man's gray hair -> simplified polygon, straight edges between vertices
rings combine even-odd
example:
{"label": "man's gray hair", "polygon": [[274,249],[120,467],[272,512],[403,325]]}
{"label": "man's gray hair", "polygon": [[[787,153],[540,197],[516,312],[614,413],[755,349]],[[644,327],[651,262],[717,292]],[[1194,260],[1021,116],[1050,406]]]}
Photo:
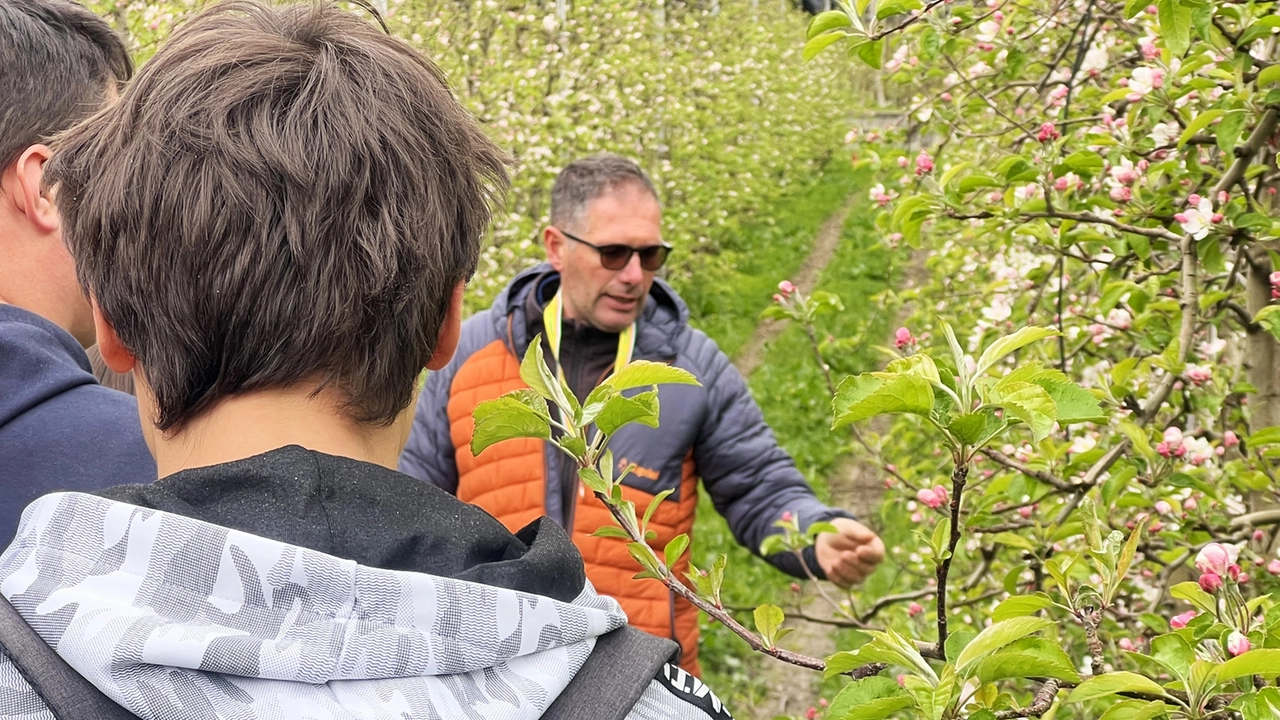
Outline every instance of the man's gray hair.
{"label": "man's gray hair", "polygon": [[627,158],[611,153],[601,153],[571,162],[559,174],[552,188],[550,218],[551,224],[560,227],[570,227],[581,219],[589,203],[615,189],[630,184],[645,190],[658,200],[658,195],[650,179],[637,163]]}

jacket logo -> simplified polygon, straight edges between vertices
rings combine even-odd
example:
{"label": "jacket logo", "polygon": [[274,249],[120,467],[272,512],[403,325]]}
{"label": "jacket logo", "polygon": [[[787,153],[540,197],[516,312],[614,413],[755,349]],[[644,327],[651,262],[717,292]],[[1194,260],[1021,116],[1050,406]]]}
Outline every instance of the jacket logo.
{"label": "jacket logo", "polygon": [[[658,472],[651,469],[636,465],[631,472],[638,477],[655,482],[659,480],[660,476]],[[623,457],[618,461],[617,468],[618,473],[624,472],[631,463],[627,458]]]}

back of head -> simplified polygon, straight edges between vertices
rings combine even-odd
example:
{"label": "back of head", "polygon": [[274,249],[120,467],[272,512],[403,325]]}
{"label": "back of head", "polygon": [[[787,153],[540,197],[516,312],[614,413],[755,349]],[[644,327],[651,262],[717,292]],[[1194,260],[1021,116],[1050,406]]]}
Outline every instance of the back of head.
{"label": "back of head", "polygon": [[4,0],[0,5],[0,108],[0,168],[8,168],[28,146],[42,142],[100,108],[110,87],[128,79],[132,73],[132,64],[123,42],[107,23],[82,6],[68,0]]}
{"label": "back of head", "polygon": [[225,398],[257,390],[302,386],[337,389],[347,415],[361,423],[389,424],[411,401],[415,380],[432,354],[454,287],[472,275],[495,195],[506,187],[505,159],[451,94],[440,71],[408,45],[328,2],[273,6],[239,1],[215,5],[190,19],[146,65],[119,103],[67,134],[57,147],[50,171],[79,277],[124,346],[136,357],[157,404],[156,426],[173,430]]}

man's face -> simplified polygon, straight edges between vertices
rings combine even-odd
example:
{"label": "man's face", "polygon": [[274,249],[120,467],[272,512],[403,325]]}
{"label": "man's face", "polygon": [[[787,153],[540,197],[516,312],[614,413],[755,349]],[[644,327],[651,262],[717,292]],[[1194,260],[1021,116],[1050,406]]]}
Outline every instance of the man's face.
{"label": "man's face", "polygon": [[[641,311],[654,279],[654,272],[643,269],[638,254],[633,254],[621,270],[610,270],[603,267],[599,253],[593,248],[565,237],[552,227],[546,233],[548,260],[560,274],[565,316],[587,322],[605,332],[619,332],[635,321]],[[661,211],[657,200],[645,189],[635,184],[628,184],[610,190],[589,203],[579,222],[565,230],[596,246],[621,245],[642,248],[661,244]]]}

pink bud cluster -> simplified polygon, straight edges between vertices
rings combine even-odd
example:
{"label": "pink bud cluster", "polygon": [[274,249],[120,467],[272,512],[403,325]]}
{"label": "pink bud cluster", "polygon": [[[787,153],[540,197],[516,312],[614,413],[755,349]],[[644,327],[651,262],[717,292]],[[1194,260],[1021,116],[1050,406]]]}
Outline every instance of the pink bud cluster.
{"label": "pink bud cluster", "polygon": [[1206,545],[1196,556],[1195,566],[1201,573],[1198,582],[1201,589],[1210,594],[1218,593],[1225,585],[1228,578],[1232,583],[1243,584],[1248,582],[1248,575],[1242,571],[1238,564],[1239,548],[1214,542]]}
{"label": "pink bud cluster", "polygon": [[773,300],[778,303],[782,303],[795,293],[796,293],[798,288],[789,280],[784,280],[779,283],[778,287],[779,293],[773,295]]}
{"label": "pink bud cluster", "polygon": [[895,332],[895,346],[900,350],[916,344],[917,340],[912,334],[908,328],[904,327],[900,327]]}
{"label": "pink bud cluster", "polygon": [[1271,286],[1271,296],[1276,299],[1280,299],[1280,271],[1275,271],[1270,274],[1269,278]]}
{"label": "pink bud cluster", "polygon": [[922,150],[915,159],[915,176],[920,177],[933,171],[935,166],[933,159],[927,152]]}
{"label": "pink bud cluster", "polygon": [[919,490],[916,497],[923,504],[932,509],[936,509],[948,503],[948,491],[943,485],[937,485],[932,488],[927,488]]}
{"label": "pink bud cluster", "polygon": [[1046,143],[1061,137],[1060,133],[1052,122],[1045,122],[1040,127],[1037,138],[1041,143]]}
{"label": "pink bud cluster", "polygon": [[1184,459],[1194,465],[1202,465],[1218,453],[1209,443],[1206,439],[1183,434],[1182,430],[1174,426],[1164,430],[1163,439],[1155,448],[1157,453],[1164,457]]}

